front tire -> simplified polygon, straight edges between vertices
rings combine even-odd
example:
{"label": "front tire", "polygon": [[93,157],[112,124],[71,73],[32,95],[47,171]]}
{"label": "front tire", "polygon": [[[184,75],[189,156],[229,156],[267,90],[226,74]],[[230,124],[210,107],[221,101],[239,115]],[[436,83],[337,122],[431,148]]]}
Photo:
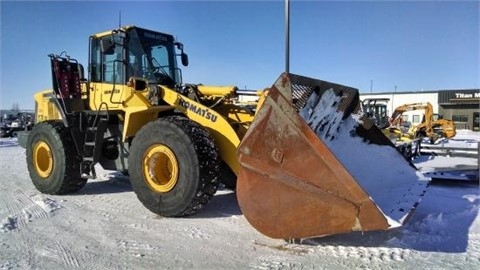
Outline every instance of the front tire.
{"label": "front tire", "polygon": [[80,166],[81,160],[77,154],[74,142],[69,129],[64,126],[63,122],[53,121],[47,121],[35,125],[30,132],[27,140],[26,151],[26,155],[28,170],[31,178],[34,185],[40,192],[48,194],[65,194],[75,192],[84,187],[88,180],[81,178],[80,171]]}
{"label": "front tire", "polygon": [[220,162],[219,152],[209,132],[202,127],[186,118],[178,116],[169,116],[149,123],[140,129],[133,140],[129,157],[129,168],[130,182],[138,198],[147,209],[159,215],[164,216],[174,217],[191,215],[203,208],[212,198],[219,186]]}

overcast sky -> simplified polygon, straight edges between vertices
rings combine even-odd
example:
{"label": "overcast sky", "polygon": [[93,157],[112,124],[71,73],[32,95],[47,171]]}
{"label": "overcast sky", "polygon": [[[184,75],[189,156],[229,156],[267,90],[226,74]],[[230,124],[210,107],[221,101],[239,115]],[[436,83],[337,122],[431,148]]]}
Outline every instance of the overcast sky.
{"label": "overcast sky", "polygon": [[[14,103],[18,103],[21,109],[34,109],[32,95],[37,91],[51,87],[50,63],[47,55],[51,53],[59,54],[64,51],[87,66],[88,40],[89,35],[118,27],[120,10],[123,25],[134,25],[172,34],[183,43],[190,59],[190,65],[183,69],[184,82],[223,85],[236,85],[240,88],[262,89],[271,85],[285,68],[285,30],[284,0],[271,1],[147,1],[143,2],[111,1],[93,1],[19,2],[1,1],[1,62],[0,109],[10,109]],[[479,53],[479,1],[423,1],[415,2],[393,1],[291,1],[291,17],[290,72],[355,87],[362,92],[374,92],[403,91],[480,88]]]}

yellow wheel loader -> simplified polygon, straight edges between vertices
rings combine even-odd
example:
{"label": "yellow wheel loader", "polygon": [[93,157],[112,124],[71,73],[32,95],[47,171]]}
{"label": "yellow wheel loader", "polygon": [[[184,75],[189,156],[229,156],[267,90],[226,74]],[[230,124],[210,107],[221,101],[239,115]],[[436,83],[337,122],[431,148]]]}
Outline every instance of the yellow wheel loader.
{"label": "yellow wheel loader", "polygon": [[[156,214],[172,217],[191,215],[203,208],[214,195],[222,180],[227,187],[236,189],[239,204],[247,220],[257,229],[268,236],[283,239],[300,238],[354,231],[365,231],[397,227],[405,221],[425,190],[426,182],[420,181],[413,166],[407,163],[390,142],[367,117],[361,117],[357,89],[286,73],[282,74],[273,86],[257,92],[241,91],[233,86],[210,86],[183,83],[181,70],[177,66],[177,55],[185,67],[189,62],[183,46],[170,35],[133,26],[128,26],[90,36],[88,72],[85,79],[83,66],[67,55],[50,55],[54,88],[35,94],[36,124],[19,142],[25,147],[29,173],[36,188],[46,194],[63,194],[78,191],[95,175],[95,164],[99,163],[103,168],[128,173],[133,190],[143,205]],[[375,173],[385,171],[361,155],[374,156],[381,149],[387,155],[383,159],[403,164],[400,180]],[[254,95],[255,102],[241,102],[241,95]]]}

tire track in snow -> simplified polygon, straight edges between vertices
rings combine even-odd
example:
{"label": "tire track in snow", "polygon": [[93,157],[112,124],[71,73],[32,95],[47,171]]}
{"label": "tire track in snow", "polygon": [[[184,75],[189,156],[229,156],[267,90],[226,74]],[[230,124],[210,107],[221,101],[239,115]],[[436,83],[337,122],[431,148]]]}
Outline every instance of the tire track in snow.
{"label": "tire track in snow", "polygon": [[19,229],[26,226],[26,224],[29,219],[28,213],[26,213],[23,211],[27,204],[25,202],[24,195],[23,191],[17,190],[10,194],[10,196],[6,196],[5,203],[8,210],[8,215],[7,220],[3,220],[2,231],[5,232],[10,231],[15,229]]}
{"label": "tire track in snow", "polygon": [[2,198],[7,210],[8,217],[3,220],[0,230],[5,233],[14,231],[18,231],[18,234],[13,234],[12,237],[16,238],[18,243],[17,250],[21,253],[23,258],[22,261],[27,265],[22,265],[22,267],[33,268],[38,268],[38,255],[39,250],[35,248],[35,244],[32,240],[30,234],[32,234],[27,227],[28,223],[37,220],[50,218],[50,213],[61,207],[55,201],[41,195],[29,196],[20,189],[17,189]]}
{"label": "tire track in snow", "polygon": [[64,266],[70,266],[79,267],[80,265],[78,262],[78,260],[73,254],[70,249],[66,246],[62,245],[62,243],[58,242],[57,241],[57,246],[62,258],[62,262],[66,265]]}
{"label": "tire track in snow", "polygon": [[[112,256],[106,256],[106,255],[90,249],[89,247],[79,243],[79,241],[65,237],[64,241],[52,239],[51,237],[46,237],[42,235],[36,235],[36,242],[47,243],[38,248],[34,249],[35,243],[30,242],[23,245],[24,250],[30,249],[30,253],[27,267],[22,268],[43,269],[122,269],[121,265],[114,261]],[[32,238],[28,231],[20,231],[21,234],[27,234],[28,240]],[[19,250],[19,254],[24,252],[23,250]]]}
{"label": "tire track in snow", "polygon": [[[98,201],[95,203],[96,207],[100,205],[102,210],[104,210],[109,213],[113,212],[121,214],[128,213],[139,206],[140,206],[144,207],[140,204],[140,202],[135,201],[132,203],[124,198],[119,197],[118,199],[114,197],[110,195],[104,196],[106,195],[94,195],[92,196],[92,200],[94,199]],[[87,195],[90,196],[92,195]]]}
{"label": "tire track in snow", "polygon": [[[262,248],[267,248],[276,252],[270,255],[264,255],[257,258],[257,259],[250,263],[249,268],[254,269],[282,270],[283,269],[303,269],[305,268],[303,264],[296,261],[295,258],[297,256],[302,256],[314,253],[314,249],[312,247],[303,245],[283,244],[278,245],[265,243],[254,241],[255,246],[258,246]],[[284,252],[286,254],[278,254],[278,251]]]}
{"label": "tire track in snow", "polygon": [[197,227],[188,227],[183,229],[183,232],[187,233],[191,239],[198,239],[207,240],[211,238],[211,235],[205,232],[199,228]]}
{"label": "tire track in snow", "polygon": [[320,253],[338,258],[353,258],[368,263],[379,263],[400,262],[404,262],[411,255],[411,251],[407,249],[387,247],[367,247],[332,245],[326,245],[324,246],[319,246],[315,248],[315,253]]}
{"label": "tire track in snow", "polygon": [[79,261],[73,254],[73,253],[69,247],[64,245],[60,242],[56,240],[53,246],[44,248],[38,251],[39,255],[50,258],[52,260],[56,263],[57,262],[65,266],[69,269],[73,267],[80,267],[80,265]]}
{"label": "tire track in snow", "polygon": [[72,207],[77,209],[82,208],[87,211],[96,213],[99,219],[105,221],[114,221],[120,218],[126,217],[131,215],[131,213],[137,213],[141,210],[143,210],[143,206],[139,202],[135,202],[131,203],[123,198],[120,197],[116,198],[112,198],[112,194],[98,195],[84,194],[86,195],[76,195],[82,198],[75,199],[76,196],[74,197],[65,198],[66,203]]}
{"label": "tire track in snow", "polygon": [[35,200],[22,191],[17,189],[10,195],[3,199],[8,210],[8,218],[3,222],[2,229],[5,232],[10,230],[23,228],[30,222],[40,219],[49,219],[50,213],[60,208],[60,205],[55,201],[41,195],[36,196],[37,200]]}
{"label": "tire track in snow", "polygon": [[121,239],[123,240],[115,240],[116,244],[119,248],[121,250],[135,257],[143,257],[151,255],[157,252],[160,248],[161,247],[156,246],[152,246],[149,244],[142,244],[134,240],[125,240]]}
{"label": "tire track in snow", "polygon": [[[355,266],[355,259],[359,264],[370,265],[383,265],[393,263],[399,263],[404,262],[412,257],[412,251],[407,249],[387,247],[365,247],[353,246],[331,245],[311,245],[295,244],[271,245],[255,242],[256,245],[269,248],[273,250],[279,250],[291,255],[302,256],[316,256],[333,257],[339,259],[343,259],[350,262]],[[303,266],[292,261],[286,260],[282,257],[274,256],[268,256],[259,258],[249,266],[255,269],[301,269]]]}
{"label": "tire track in snow", "polygon": [[80,267],[80,265],[78,259],[76,258],[68,247],[57,241],[56,246],[61,255],[62,261],[63,262],[65,266],[69,267],[73,266],[74,267]]}
{"label": "tire track in snow", "polygon": [[270,255],[272,256],[262,256],[250,264],[249,268],[253,269],[266,270],[280,270],[301,269],[305,269],[304,265],[303,264],[298,262],[294,262],[293,259],[288,257],[275,255]]}
{"label": "tire track in snow", "polygon": [[130,224],[126,224],[122,225],[122,228],[124,228],[128,230],[140,231],[141,232],[147,233],[151,233],[151,229],[147,224],[139,223],[132,223]]}
{"label": "tire track in snow", "polygon": [[100,254],[93,251],[86,250],[86,251],[79,252],[77,258],[80,264],[78,268],[83,269],[123,269],[121,265],[115,259],[110,256],[105,256],[105,254]]}
{"label": "tire track in snow", "polygon": [[131,189],[128,185],[123,183],[119,184],[111,180],[99,180],[95,179],[88,182],[86,187],[85,187],[78,193],[73,196],[68,196],[66,199],[67,202],[73,204],[74,207],[79,208],[87,207],[102,215],[107,219],[113,219],[119,216],[123,216],[129,213],[134,212],[138,209],[143,209],[143,207],[136,197]]}

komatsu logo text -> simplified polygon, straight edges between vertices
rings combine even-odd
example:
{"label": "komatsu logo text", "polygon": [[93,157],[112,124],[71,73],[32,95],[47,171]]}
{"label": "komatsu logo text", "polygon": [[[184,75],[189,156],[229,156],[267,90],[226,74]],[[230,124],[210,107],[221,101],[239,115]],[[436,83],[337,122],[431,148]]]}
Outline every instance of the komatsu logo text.
{"label": "komatsu logo text", "polygon": [[105,89],[104,94],[111,94],[113,91],[114,94],[119,93],[120,93],[120,90],[119,89],[115,89],[113,90],[106,90]]}
{"label": "komatsu logo text", "polygon": [[208,109],[204,109],[200,107],[197,107],[197,105],[191,103],[181,99],[180,98],[179,105],[192,112],[212,122],[216,122],[217,120],[217,116],[210,112],[209,111]]}

